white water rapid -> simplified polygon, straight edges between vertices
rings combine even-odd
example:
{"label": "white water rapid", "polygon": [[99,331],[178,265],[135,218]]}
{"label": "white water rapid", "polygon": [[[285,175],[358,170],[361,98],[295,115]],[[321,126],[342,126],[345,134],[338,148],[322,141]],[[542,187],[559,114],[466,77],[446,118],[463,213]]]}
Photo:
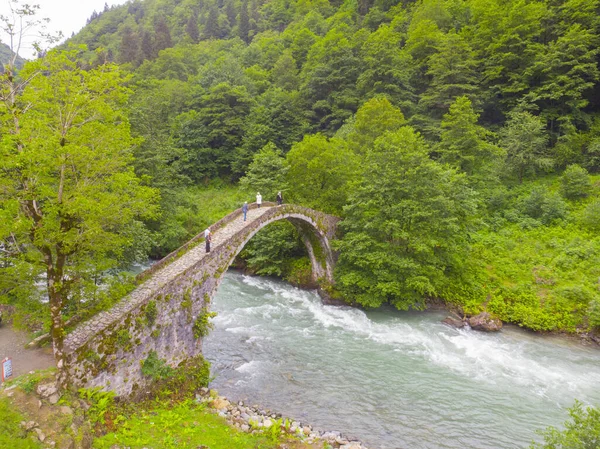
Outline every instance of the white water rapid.
{"label": "white water rapid", "polygon": [[426,449],[433,448],[471,449],[523,448],[539,438],[534,431],[550,425],[559,426],[568,417],[565,409],[577,399],[600,407],[600,350],[557,338],[543,337],[510,326],[496,335],[454,329],[441,324],[444,313],[404,313],[389,309],[366,312],[346,307],[324,306],[316,293],[300,290],[282,282],[228,272],[213,301],[215,329],[204,343],[204,355],[212,362],[215,379],[210,386],[232,400],[247,400],[323,430],[336,430],[361,440],[371,448]]}

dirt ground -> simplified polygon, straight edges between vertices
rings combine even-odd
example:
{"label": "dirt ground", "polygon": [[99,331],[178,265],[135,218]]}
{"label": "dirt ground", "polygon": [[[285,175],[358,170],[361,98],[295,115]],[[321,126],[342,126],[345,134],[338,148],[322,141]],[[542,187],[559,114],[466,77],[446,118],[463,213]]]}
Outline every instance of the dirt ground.
{"label": "dirt ground", "polygon": [[10,325],[3,323],[0,326],[0,361],[9,356],[12,360],[13,372],[14,377],[24,374],[30,371],[49,368],[55,364],[51,348],[49,347],[38,349],[25,349],[25,345],[31,340],[26,333],[14,330]]}

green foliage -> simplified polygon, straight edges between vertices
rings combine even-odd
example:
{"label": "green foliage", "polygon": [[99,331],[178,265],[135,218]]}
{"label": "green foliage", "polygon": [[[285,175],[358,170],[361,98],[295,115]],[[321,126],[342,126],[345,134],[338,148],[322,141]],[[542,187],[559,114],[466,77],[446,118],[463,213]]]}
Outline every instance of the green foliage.
{"label": "green foliage", "polygon": [[425,142],[411,127],[405,127],[394,133],[386,133],[376,141],[374,150],[367,154],[362,181],[345,209],[346,217],[341,225],[345,234],[337,246],[340,252],[336,273],[338,287],[348,298],[366,306],[375,307],[388,302],[400,309],[423,307],[425,298],[436,294],[445,282],[447,273],[459,268],[467,249],[466,239],[470,221],[475,209],[473,194],[466,185],[464,177],[429,159]]}
{"label": "green foliage", "polygon": [[103,425],[105,424],[105,416],[114,403],[115,393],[110,391],[103,391],[99,388],[87,389],[83,388],[78,390],[79,396],[90,404],[90,407],[87,411],[87,415],[92,424],[99,423]]}
{"label": "green foliage", "polygon": [[142,365],[142,375],[152,378],[154,380],[160,380],[165,379],[172,376],[174,372],[173,368],[167,365],[162,359],[158,358],[156,351],[151,351],[147,357],[144,361]]}
{"label": "green foliage", "polygon": [[292,201],[309,207],[339,215],[347,199],[349,182],[356,176],[357,168],[357,159],[343,140],[336,138],[329,139],[320,133],[312,136],[305,136],[304,140],[294,145],[286,157],[289,167],[288,177],[290,186],[289,195]]}
{"label": "green foliage", "polygon": [[560,430],[554,427],[549,427],[545,430],[539,432],[544,439],[544,443],[535,443],[530,446],[530,449],[595,449],[600,447],[600,410],[594,407],[584,407],[581,402],[576,401],[573,407],[568,410],[570,418],[564,424],[565,430]]}
{"label": "green foliage", "polygon": [[274,449],[278,446],[276,442],[270,442],[268,436],[248,434],[231,427],[220,417],[205,410],[205,406],[197,404],[190,400],[171,407],[158,405],[132,416],[116,431],[95,439],[93,447],[97,449],[109,449],[115,445],[137,449],[145,447],[158,447],[166,449],[195,449],[199,447],[209,447],[213,449],[229,449],[233,448],[248,449]]}
{"label": "green foliage", "polygon": [[157,258],[162,257],[171,252],[221,218],[241,206],[245,200],[251,201],[252,197],[248,198],[248,194],[243,192],[238,188],[225,183],[216,182],[209,186],[180,187],[169,191],[163,195],[162,207],[163,211],[163,220],[149,223],[149,227],[156,232],[156,244],[151,255]]}
{"label": "green foliage", "polygon": [[522,199],[521,208],[523,214],[538,220],[542,223],[548,225],[559,219],[565,218],[567,211],[566,205],[562,199],[558,194],[549,192],[543,187],[533,188],[529,196]]}
{"label": "green foliage", "polygon": [[288,268],[288,261],[304,255],[305,250],[303,244],[300,239],[298,232],[292,224],[286,221],[277,221],[267,226],[257,233],[244,248],[240,254],[239,257],[245,261],[248,269],[258,275],[273,276],[285,276]]}
{"label": "green foliage", "polygon": [[154,323],[156,319],[157,315],[157,308],[156,301],[152,300],[151,299],[146,306],[144,313],[146,319],[146,323],[151,327]]}
{"label": "green foliage", "polygon": [[569,199],[575,199],[585,197],[588,195],[591,188],[591,183],[588,171],[584,168],[575,164],[567,167],[561,178],[561,191],[562,195]]}
{"label": "green foliage", "polygon": [[[117,270],[151,250],[153,258],[165,255],[260,191],[268,200],[287,183],[284,199],[350,219],[341,258],[348,287],[364,294],[379,285],[373,304],[392,300],[410,289],[405,304],[419,304],[424,296],[436,295],[470,310],[480,310],[486,302],[503,318],[537,329],[573,329],[587,326],[595,299],[589,295],[599,275],[594,269],[600,220],[597,187],[587,185],[582,169],[567,168],[562,185],[550,172],[578,163],[592,174],[600,172],[600,102],[598,94],[598,1],[489,0],[332,3],[322,0],[231,1],[203,2],[157,0],[129,3],[95,14],[71,42],[88,44],[89,50],[79,49],[60,76],[43,76],[4,92],[23,92],[18,102],[2,109],[5,174],[22,172],[36,183],[19,198],[12,184],[0,181],[0,239],[10,255],[0,262],[0,301],[18,305],[15,321],[21,326],[49,327],[37,287],[43,254],[34,246],[60,235],[59,228],[45,228],[29,241],[31,219],[20,214],[19,199],[37,195],[47,217],[62,213],[56,202],[61,157],[84,163],[73,171],[87,179],[100,179],[102,185],[76,184],[71,176],[65,186],[86,185],[89,189],[67,197],[93,221],[67,233],[66,248],[83,242],[89,250],[83,258],[68,254],[66,279],[71,281],[65,318],[110,306],[119,293]],[[247,248],[250,269],[300,279],[308,269],[297,238],[280,230],[268,230]],[[58,80],[65,84],[97,86],[101,79],[110,79],[107,102],[85,99],[95,89],[82,89],[81,111],[101,111],[104,119],[73,127],[64,152],[57,151],[57,109],[68,96]],[[398,133],[408,123],[423,134],[422,144],[412,145],[412,136],[397,155],[405,164],[381,157],[385,132]],[[160,188],[162,219],[144,216],[134,191],[155,197],[147,187]],[[281,165],[281,156],[258,162],[271,144],[281,151],[288,174],[277,180],[269,161]],[[245,175],[243,179],[267,183],[249,194],[229,184]],[[124,169],[117,178],[106,177],[97,167],[115,168],[133,165],[139,178]],[[480,231],[471,232],[471,203],[479,201]],[[20,119],[28,120],[21,138],[6,127]],[[96,152],[107,129],[112,153]],[[124,79],[110,61],[120,61],[133,77]],[[429,148],[432,162],[409,146]],[[30,65],[43,70],[54,55]],[[95,187],[107,188],[109,195],[98,199]],[[13,154],[20,144],[26,145],[22,158]],[[424,223],[422,234],[406,223]],[[427,224],[440,214],[440,229]],[[423,181],[417,168],[437,180]],[[27,104],[48,106],[43,114]],[[112,294],[104,293],[103,284],[110,283]],[[127,223],[106,223],[117,216]],[[478,192],[475,200],[465,184]]]}
{"label": "green foliage", "polygon": [[0,398],[0,446],[15,449],[36,449],[42,447],[41,443],[32,435],[28,436],[26,431],[19,424],[26,419],[15,411],[13,407],[6,398]]}
{"label": "green foliage", "polygon": [[475,176],[481,181],[489,183],[494,175],[492,163],[502,154],[499,149],[485,140],[489,133],[481,126],[477,125],[478,116],[474,111],[470,100],[465,95],[457,98],[455,102],[450,105],[449,112],[444,115],[441,125],[443,129],[440,142],[436,149],[439,154],[440,162],[447,163],[468,175]]}
{"label": "green foliage", "polygon": [[265,201],[274,201],[278,191],[286,191],[286,183],[285,179],[288,168],[285,164],[285,160],[282,156],[281,151],[276,148],[274,144],[270,143],[262,148],[259,152],[255,154],[252,162],[249,166],[245,177],[240,179],[240,186],[248,192],[260,192]]}
{"label": "green foliage", "polygon": [[549,158],[547,150],[548,139],[544,132],[544,122],[539,118],[526,111],[513,111],[510,115],[507,123],[505,127],[501,132],[501,145],[506,151],[507,155],[506,164],[508,169],[517,176],[521,183],[526,175],[532,173],[537,173],[541,170],[547,170],[553,165],[553,161]]}
{"label": "green foliage", "polygon": [[146,393],[151,397],[166,398],[172,400],[185,399],[193,395],[198,389],[208,386],[210,378],[210,363],[205,360],[201,355],[193,358],[189,358],[180,363],[177,367],[172,367],[166,364],[164,360],[160,359],[155,351],[151,351],[142,364],[142,374],[153,382],[146,386]]}
{"label": "green foliage", "polygon": [[193,330],[195,338],[200,339],[198,338],[206,337],[214,326],[214,324],[209,320],[218,314],[215,312],[209,312],[207,308],[203,308],[199,314],[196,320],[193,325]]}
{"label": "green foliage", "polygon": [[592,232],[600,233],[600,199],[596,199],[588,204],[583,211],[581,217],[581,221],[585,228]]}

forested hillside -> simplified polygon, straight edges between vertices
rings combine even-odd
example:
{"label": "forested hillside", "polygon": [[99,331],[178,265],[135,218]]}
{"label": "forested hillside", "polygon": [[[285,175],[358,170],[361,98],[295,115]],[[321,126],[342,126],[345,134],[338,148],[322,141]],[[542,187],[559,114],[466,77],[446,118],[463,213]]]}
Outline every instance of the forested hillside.
{"label": "forested hillside", "polygon": [[[428,298],[440,298],[473,313],[486,308],[503,319],[537,330],[586,330],[600,326],[600,174],[599,2],[595,0],[366,0],[341,2],[322,0],[137,0],[93,14],[87,26],[68,43],[88,45],[79,56],[91,68],[114,60],[131,73],[128,112],[134,134],[141,138],[134,167],[145,183],[162,191],[162,218],[147,223],[151,232],[140,230],[155,257],[166,254],[226,210],[234,208],[259,188],[267,200],[283,189],[285,199],[342,216],[336,292],[348,300],[371,308],[388,302],[402,309],[424,306]],[[280,224],[261,236],[246,250],[246,260],[258,273],[297,276],[307,262],[296,258],[300,250],[291,230]]]}

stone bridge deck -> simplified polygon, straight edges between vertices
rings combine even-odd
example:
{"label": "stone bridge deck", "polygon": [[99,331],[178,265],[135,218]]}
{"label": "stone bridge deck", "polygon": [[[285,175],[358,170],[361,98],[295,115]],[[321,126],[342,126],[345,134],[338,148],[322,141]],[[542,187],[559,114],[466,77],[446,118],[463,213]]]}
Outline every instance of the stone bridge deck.
{"label": "stone bridge deck", "polygon": [[[71,353],[96,334],[104,330],[113,323],[115,319],[125,315],[133,310],[156,292],[171,282],[207,256],[203,240],[198,239],[197,245],[172,262],[168,263],[169,259],[174,257],[173,253],[164,258],[161,262],[165,265],[139,286],[131,293],[109,311],[100,313],[69,334],[65,341],[65,349],[67,353]],[[222,228],[213,230],[211,248],[213,252],[220,246],[225,244],[232,236],[261,217],[273,206],[248,210],[247,219],[245,223],[242,218],[232,221]]]}
{"label": "stone bridge deck", "polygon": [[274,206],[270,203],[264,203],[260,209],[252,203],[245,222],[239,209],[210,227],[212,234],[211,252],[207,254],[203,242],[203,232],[139,276],[140,285],[110,310],[100,313],[74,330],[65,338],[65,350],[71,384],[77,387],[99,387],[115,391],[119,395],[129,395],[149,381],[141,375],[141,365],[151,351],[155,351],[159,357],[172,366],[201,353],[201,340],[194,328],[196,323],[207,311],[213,294],[220,282],[221,276],[244,246],[260,229],[277,220],[286,219],[296,226],[306,246],[311,260],[314,278],[325,278],[331,282],[334,259],[329,242],[335,235],[338,218],[295,205]]}

